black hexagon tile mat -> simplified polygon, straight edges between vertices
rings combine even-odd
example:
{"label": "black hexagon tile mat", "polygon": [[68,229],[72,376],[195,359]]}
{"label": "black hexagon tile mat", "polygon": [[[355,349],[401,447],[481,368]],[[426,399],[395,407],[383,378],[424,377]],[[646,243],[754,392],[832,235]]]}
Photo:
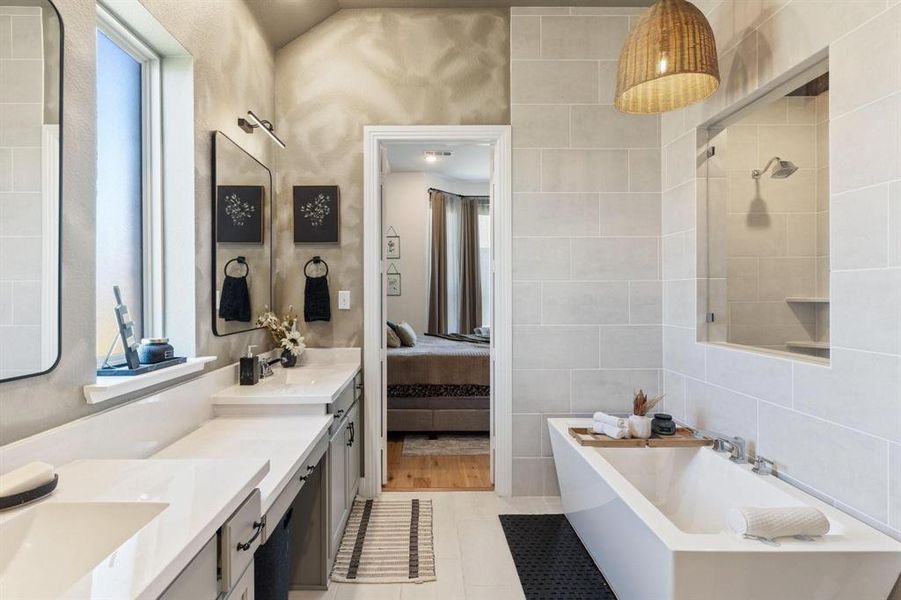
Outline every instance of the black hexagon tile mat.
{"label": "black hexagon tile mat", "polygon": [[527,600],[617,600],[614,594],[566,518],[564,514],[541,514],[537,515],[503,515],[499,516]]}

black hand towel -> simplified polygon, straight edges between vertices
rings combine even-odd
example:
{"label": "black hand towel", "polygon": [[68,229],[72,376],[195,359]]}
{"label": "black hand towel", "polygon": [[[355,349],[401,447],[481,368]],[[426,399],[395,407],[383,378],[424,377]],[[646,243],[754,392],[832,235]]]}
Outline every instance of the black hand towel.
{"label": "black hand towel", "polygon": [[234,277],[226,275],[223,284],[219,304],[219,317],[227,321],[251,322],[251,308],[250,295],[246,276],[242,277]]}
{"label": "black hand towel", "polygon": [[304,296],[304,318],[306,322],[321,321],[330,321],[331,314],[330,309],[330,300],[327,276],[314,277],[306,276],[306,282]]}

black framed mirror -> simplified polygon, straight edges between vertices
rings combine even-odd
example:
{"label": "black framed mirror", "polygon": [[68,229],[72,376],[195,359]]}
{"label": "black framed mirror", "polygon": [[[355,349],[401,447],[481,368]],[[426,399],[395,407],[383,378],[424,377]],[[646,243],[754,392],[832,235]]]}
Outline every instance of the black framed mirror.
{"label": "black framed mirror", "polygon": [[0,279],[0,382],[46,374],[58,365],[61,352],[61,308],[62,112],[63,23],[58,11],[50,0],[0,0],[0,121]]}
{"label": "black framed mirror", "polygon": [[256,317],[268,306],[272,307],[272,176],[270,170],[221,131],[215,131],[213,135],[213,221],[212,225],[213,313],[213,331],[218,337],[256,330]]}

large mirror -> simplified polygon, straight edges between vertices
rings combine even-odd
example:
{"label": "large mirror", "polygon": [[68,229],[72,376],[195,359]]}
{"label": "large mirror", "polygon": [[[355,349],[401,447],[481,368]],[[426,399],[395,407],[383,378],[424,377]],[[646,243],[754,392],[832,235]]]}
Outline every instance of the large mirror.
{"label": "large mirror", "polygon": [[213,212],[213,261],[214,303],[213,326],[216,335],[223,336],[255,329],[256,316],[272,303],[272,204],[271,200],[272,176],[268,168],[257,160],[224,134],[218,131],[214,133]]}
{"label": "large mirror", "polygon": [[829,245],[829,111],[828,72],[790,85],[788,92],[764,98],[722,126],[710,130],[707,167],[707,205],[709,284],[708,340],[751,347],[824,361],[830,354],[829,315],[830,268]]}
{"label": "large mirror", "polygon": [[57,364],[60,353],[60,296],[61,128],[62,28],[59,14],[53,4],[45,0],[0,0],[0,380],[18,379],[48,372]]}

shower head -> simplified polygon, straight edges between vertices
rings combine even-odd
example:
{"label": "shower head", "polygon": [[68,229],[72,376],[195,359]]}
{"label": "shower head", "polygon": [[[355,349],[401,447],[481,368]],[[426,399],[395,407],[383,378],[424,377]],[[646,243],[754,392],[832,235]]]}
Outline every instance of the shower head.
{"label": "shower head", "polygon": [[762,170],[752,170],[752,178],[756,179],[760,179],[763,174],[767,171],[775,161],[776,165],[771,174],[771,178],[778,179],[783,179],[787,178],[797,171],[798,167],[792,162],[787,160],[783,160],[776,156],[771,159]]}

